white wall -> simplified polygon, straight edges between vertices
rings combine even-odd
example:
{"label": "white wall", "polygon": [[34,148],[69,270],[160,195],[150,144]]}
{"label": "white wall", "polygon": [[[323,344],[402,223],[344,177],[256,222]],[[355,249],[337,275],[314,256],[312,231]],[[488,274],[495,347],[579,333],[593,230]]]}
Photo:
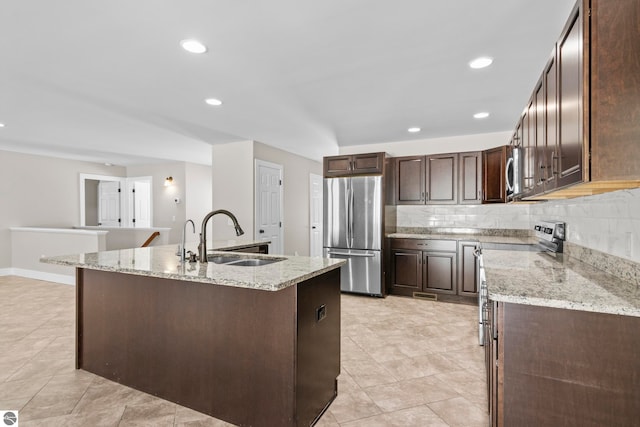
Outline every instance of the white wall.
{"label": "white wall", "polygon": [[[245,232],[245,238],[253,239],[254,227],[254,200],[253,141],[242,141],[228,144],[213,145],[212,150],[212,206],[213,210],[226,209],[233,213],[237,218],[239,223]],[[234,227],[228,223],[228,218],[223,215],[217,215],[212,218],[208,227],[213,230],[214,240],[235,238]]]}
{"label": "white wall", "polygon": [[[186,189],[184,197],[186,219],[192,219],[196,230],[194,234],[190,224],[186,229],[185,240],[188,242],[197,242],[199,239],[200,228],[202,221],[206,214],[212,210],[212,166],[187,163],[185,169]],[[211,239],[212,231],[208,231],[208,238]]]}
{"label": "white wall", "polygon": [[126,176],[126,170],[121,167],[110,167],[95,163],[4,151],[0,152],[0,268],[8,268],[11,264],[11,248],[9,227],[18,226],[69,227],[80,225],[80,213],[79,174],[84,173],[101,175]]}
{"label": "white wall", "polygon": [[99,200],[98,195],[99,191],[98,189],[100,181],[99,180],[85,179],[85,226],[98,226],[98,221],[99,217],[98,210]]}
{"label": "white wall", "polygon": [[458,136],[442,138],[424,139],[415,140],[362,145],[340,147],[340,154],[352,154],[374,152],[385,152],[393,157],[417,155],[424,155],[473,151],[479,151],[495,147],[509,144],[511,133],[510,131]]}
{"label": "white wall", "polygon": [[322,175],[322,163],[315,161],[260,143],[256,142],[254,146],[254,158],[283,165],[283,201],[284,246],[285,254],[290,255],[296,254],[303,256],[309,256],[310,214],[310,193],[309,173]]}
{"label": "white wall", "polygon": [[12,256],[10,274],[14,274],[43,280],[47,280],[69,284],[75,284],[75,268],[64,266],[41,263],[40,257],[45,257],[78,253],[102,251],[106,250],[106,238],[107,232],[103,230],[84,230],[53,228],[34,228],[12,227],[11,232],[11,252]]}
{"label": "white wall", "polygon": [[[240,224],[245,232],[245,236],[250,239],[254,239],[254,160],[258,159],[283,165],[283,211],[284,249],[286,255],[309,255],[309,173],[322,174],[322,163],[253,141],[244,141],[234,143],[213,146],[213,209],[228,209],[236,215]],[[234,229],[223,216],[217,216],[213,219],[215,239],[235,238]]]}
{"label": "white wall", "polygon": [[[195,236],[189,228],[186,235],[187,241],[197,241],[198,228],[203,217],[211,209],[211,166],[181,162],[167,162],[133,166],[127,167],[127,176],[131,177],[146,176],[151,176],[153,183],[152,195],[153,203],[153,226],[169,228],[169,244],[176,244],[180,242],[184,224],[187,219],[192,219],[196,226]],[[165,180],[170,175],[173,179],[173,184],[169,186],[164,186]],[[174,203],[176,198],[180,198],[180,203]]]}

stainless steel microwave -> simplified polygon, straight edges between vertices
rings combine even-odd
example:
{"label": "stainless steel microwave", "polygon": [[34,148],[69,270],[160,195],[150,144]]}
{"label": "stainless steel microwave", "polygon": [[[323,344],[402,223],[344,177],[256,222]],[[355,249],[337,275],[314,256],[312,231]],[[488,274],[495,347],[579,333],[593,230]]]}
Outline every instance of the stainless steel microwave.
{"label": "stainless steel microwave", "polygon": [[507,158],[507,162],[505,170],[506,174],[507,198],[511,200],[520,196],[523,191],[523,153],[521,147],[511,147],[511,153]]}

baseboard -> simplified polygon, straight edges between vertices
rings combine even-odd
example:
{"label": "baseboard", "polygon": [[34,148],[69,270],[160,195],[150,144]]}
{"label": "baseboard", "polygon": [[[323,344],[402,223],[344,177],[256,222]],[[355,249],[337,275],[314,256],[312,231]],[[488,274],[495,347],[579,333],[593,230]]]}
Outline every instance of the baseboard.
{"label": "baseboard", "polygon": [[23,269],[17,268],[5,268],[0,270],[0,276],[6,276],[11,275],[29,278],[46,281],[69,285],[75,285],[75,276],[44,272],[40,271]]}

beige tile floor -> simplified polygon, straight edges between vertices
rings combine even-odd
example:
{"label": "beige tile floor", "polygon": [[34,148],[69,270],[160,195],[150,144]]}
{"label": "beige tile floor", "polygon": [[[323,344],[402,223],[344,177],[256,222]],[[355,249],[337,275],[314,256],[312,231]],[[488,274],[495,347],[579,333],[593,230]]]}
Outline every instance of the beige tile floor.
{"label": "beige tile floor", "polygon": [[[322,427],[445,426],[487,426],[486,397],[482,348],[476,344],[477,330],[476,307],[416,300],[391,296],[384,299],[342,295],[342,372],[339,378],[339,395],[317,425]],[[20,426],[230,426],[230,424],[74,368],[75,287],[11,276],[0,277],[0,410],[19,410]]]}

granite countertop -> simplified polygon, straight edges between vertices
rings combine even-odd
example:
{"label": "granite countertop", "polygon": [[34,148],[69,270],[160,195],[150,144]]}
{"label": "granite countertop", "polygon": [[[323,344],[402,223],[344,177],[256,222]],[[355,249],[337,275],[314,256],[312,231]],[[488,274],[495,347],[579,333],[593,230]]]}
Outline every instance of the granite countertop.
{"label": "granite countertop", "polygon": [[483,250],[483,259],[490,300],[512,303],[560,308],[640,317],[640,286],[623,280],[572,257],[565,254],[550,254],[542,252],[517,252],[501,250]]}
{"label": "granite countertop", "polygon": [[[217,264],[212,262],[204,263],[181,263],[176,255],[176,245],[170,245],[108,251],[41,258],[41,262],[69,266],[161,278],[270,291],[277,291],[345,265],[345,260],[291,256],[244,254],[232,252],[208,251],[209,255],[221,255],[242,258],[282,259],[280,261],[258,267]],[[223,246],[224,249],[236,249],[235,243],[230,246]],[[213,246],[220,249],[219,242],[213,242]],[[245,240],[240,247],[245,247],[247,242]]]}
{"label": "granite countertop", "polygon": [[410,233],[393,233],[387,235],[388,238],[397,239],[403,238],[401,239],[453,240],[476,241],[483,243],[498,243],[521,244],[534,244],[538,241],[535,237],[527,236],[510,236],[492,235],[476,234],[454,233],[430,233],[426,234]]}

